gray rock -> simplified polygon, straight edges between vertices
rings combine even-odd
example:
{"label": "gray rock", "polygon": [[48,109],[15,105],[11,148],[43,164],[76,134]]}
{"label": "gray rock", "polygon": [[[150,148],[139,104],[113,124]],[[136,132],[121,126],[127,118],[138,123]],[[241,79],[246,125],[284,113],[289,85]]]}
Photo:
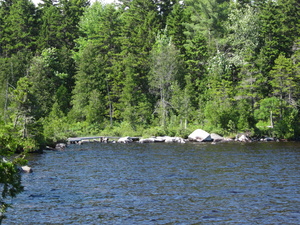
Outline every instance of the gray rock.
{"label": "gray rock", "polygon": [[223,141],[224,139],[225,138],[217,134],[213,133],[211,133],[211,137],[215,143],[216,142]]}
{"label": "gray rock", "polygon": [[64,150],[66,148],[66,144],[64,143],[57,143],[55,147],[56,150]]}

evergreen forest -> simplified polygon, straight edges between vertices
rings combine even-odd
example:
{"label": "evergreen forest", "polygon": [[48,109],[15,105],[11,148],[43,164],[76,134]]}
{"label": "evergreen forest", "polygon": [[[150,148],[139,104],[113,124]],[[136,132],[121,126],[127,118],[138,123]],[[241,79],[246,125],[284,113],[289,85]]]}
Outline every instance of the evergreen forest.
{"label": "evergreen forest", "polygon": [[[197,128],[227,136],[232,136],[245,131],[253,136],[268,136],[296,140],[300,134],[300,2],[296,0],[121,0],[113,4],[105,4],[98,0],[93,4],[85,0],[44,0],[36,6],[31,0],[0,0],[0,156],[8,157],[16,152],[32,151],[73,136],[94,135],[127,136],[153,136],[164,135],[185,137]],[[20,157],[12,162],[2,159],[0,166],[0,183],[5,185],[0,200],[7,196],[14,196],[21,188],[18,177],[16,177],[14,163],[20,161]]]}

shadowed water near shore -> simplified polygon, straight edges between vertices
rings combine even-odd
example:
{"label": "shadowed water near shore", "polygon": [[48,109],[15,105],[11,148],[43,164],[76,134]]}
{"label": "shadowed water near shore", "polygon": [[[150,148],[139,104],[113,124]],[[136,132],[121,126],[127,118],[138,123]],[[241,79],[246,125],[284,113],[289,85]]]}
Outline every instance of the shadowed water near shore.
{"label": "shadowed water near shore", "polygon": [[29,160],[34,172],[30,174],[23,174],[23,183],[25,191],[12,200],[13,206],[7,213],[8,218],[4,220],[3,224],[300,224],[300,143],[222,143],[214,145],[206,143],[168,144],[164,143],[146,144],[114,144],[90,143],[82,146],[72,145],[64,151],[50,151],[40,155],[31,155]]}

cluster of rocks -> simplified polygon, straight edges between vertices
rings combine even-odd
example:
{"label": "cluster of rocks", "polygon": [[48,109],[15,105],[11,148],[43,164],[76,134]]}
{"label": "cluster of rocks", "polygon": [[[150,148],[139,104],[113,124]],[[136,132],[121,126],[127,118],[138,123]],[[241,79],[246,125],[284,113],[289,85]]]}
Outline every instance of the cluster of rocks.
{"label": "cluster of rocks", "polygon": [[[17,168],[19,172],[30,173],[34,172],[33,171],[32,168],[26,165],[25,166],[21,166]],[[5,158],[3,156],[1,160],[0,158],[0,163],[1,161],[5,163],[10,162]]]}
{"label": "cluster of rocks", "polygon": [[[184,139],[180,137],[161,136],[155,137],[146,138],[132,137],[126,136],[128,137],[122,137],[118,139],[114,137],[112,138],[117,140],[110,141],[108,137],[92,138],[94,137],[78,138],[70,138],[68,143],[72,144],[72,143],[81,145],[81,144],[93,142],[110,143],[129,143],[133,142],[144,143],[155,143],[159,142],[170,143],[185,143],[190,141],[193,142],[211,142],[214,144],[218,142],[227,142],[234,141],[241,142],[264,141],[276,141],[276,139],[268,137],[256,140],[250,137],[248,133],[239,134],[234,138],[225,138],[215,133],[209,133],[201,129],[197,129],[189,135],[187,139]],[[48,150],[63,150],[68,146],[64,143],[59,143],[53,148],[47,147]]]}
{"label": "cluster of rocks", "polygon": [[[185,143],[189,141],[200,142],[214,142],[223,141],[226,139],[217,134],[210,134],[204,130],[198,129],[191,133],[188,137],[188,139],[184,139],[180,137],[161,136],[139,139],[138,142],[141,143],[153,143],[157,142],[172,143]],[[116,142],[121,143],[130,143],[135,141],[130,137],[122,137]]]}
{"label": "cluster of rocks", "polygon": [[228,142],[232,141],[243,142],[264,141],[262,142],[274,141],[278,141],[278,139],[270,137],[256,138],[254,138],[250,137],[250,134],[244,133],[237,134],[236,137],[232,139],[230,138],[225,138],[217,134],[213,133],[210,134],[204,130],[198,129],[191,134],[188,137],[190,141],[207,142],[214,142],[212,143],[221,142]]}
{"label": "cluster of rocks", "polygon": [[200,142],[218,142],[223,141],[226,139],[218,134],[212,133],[211,134],[201,129],[197,129],[189,135],[188,138],[189,141]]}
{"label": "cluster of rocks", "polygon": [[[156,137],[144,138],[138,140],[137,142],[140,143],[153,143],[157,142],[174,143],[184,143],[188,140],[186,140],[180,137],[161,136],[160,136]],[[116,142],[121,143],[127,143],[134,142],[134,140],[130,137],[122,137]]]}
{"label": "cluster of rocks", "polygon": [[46,149],[45,150],[55,151],[59,150],[60,151],[65,150],[65,149],[67,146],[67,144],[63,143],[58,143],[54,146],[56,147],[46,146]]}

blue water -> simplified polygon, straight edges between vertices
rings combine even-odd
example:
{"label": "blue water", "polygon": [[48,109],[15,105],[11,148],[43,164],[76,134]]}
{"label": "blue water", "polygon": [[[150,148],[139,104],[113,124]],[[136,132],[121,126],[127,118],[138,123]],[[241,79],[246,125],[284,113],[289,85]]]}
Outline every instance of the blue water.
{"label": "blue water", "polygon": [[176,144],[155,143],[151,144],[113,144],[91,143],[80,146],[70,146],[65,151],[49,152],[39,155],[31,155],[29,160],[34,172],[30,174],[24,174],[22,178],[25,191],[12,200],[13,208],[9,209],[3,224],[136,224],[285,224],[300,224],[300,143],[220,143],[215,145],[198,143]]}

